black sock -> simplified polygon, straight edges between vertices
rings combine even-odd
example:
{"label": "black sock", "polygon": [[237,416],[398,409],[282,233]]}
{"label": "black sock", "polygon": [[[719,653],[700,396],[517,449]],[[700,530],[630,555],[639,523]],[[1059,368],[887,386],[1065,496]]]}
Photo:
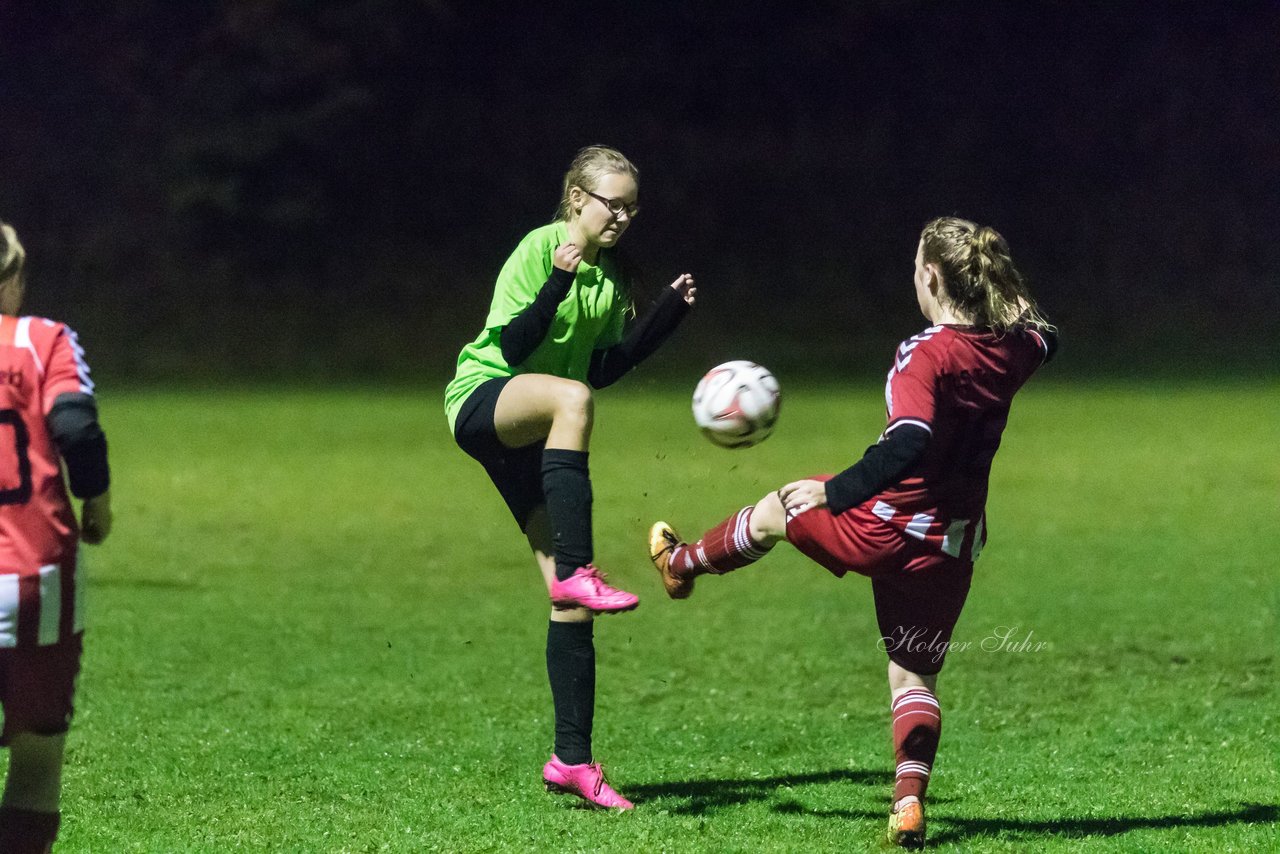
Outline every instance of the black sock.
{"label": "black sock", "polygon": [[591,522],[592,490],[588,467],[588,452],[552,448],[543,450],[542,463],[542,477],[548,517],[552,530],[557,579],[567,579],[577,568],[589,564],[593,558],[593,547]]}
{"label": "black sock", "polygon": [[555,713],[555,755],[565,764],[581,764],[592,760],[591,736],[593,723],[595,686],[595,658],[592,622],[551,622],[548,629],[546,657]]}

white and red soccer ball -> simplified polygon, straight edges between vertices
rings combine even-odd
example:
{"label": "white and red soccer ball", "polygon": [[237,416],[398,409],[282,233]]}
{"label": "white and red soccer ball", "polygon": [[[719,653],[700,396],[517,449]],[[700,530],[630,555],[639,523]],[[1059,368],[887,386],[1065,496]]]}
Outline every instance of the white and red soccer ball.
{"label": "white and red soccer ball", "polygon": [[705,435],[715,444],[727,448],[744,448],[759,444],[771,434],[777,421],[781,400],[780,385],[772,373],[762,366],[746,360],[737,360],[724,363],[711,369],[699,382],[693,396],[692,408],[695,421]]}

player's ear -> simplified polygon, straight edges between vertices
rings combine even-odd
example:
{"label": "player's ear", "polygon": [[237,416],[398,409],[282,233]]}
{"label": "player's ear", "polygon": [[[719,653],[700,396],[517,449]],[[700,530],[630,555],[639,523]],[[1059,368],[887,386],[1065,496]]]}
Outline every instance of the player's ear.
{"label": "player's ear", "polygon": [[568,197],[569,199],[569,211],[574,215],[580,214],[586,200],[586,192],[580,187],[575,185],[570,188]]}
{"label": "player's ear", "polygon": [[942,281],[938,265],[933,263],[928,263],[924,265],[925,279],[925,283],[930,293],[935,299],[938,298],[942,289]]}

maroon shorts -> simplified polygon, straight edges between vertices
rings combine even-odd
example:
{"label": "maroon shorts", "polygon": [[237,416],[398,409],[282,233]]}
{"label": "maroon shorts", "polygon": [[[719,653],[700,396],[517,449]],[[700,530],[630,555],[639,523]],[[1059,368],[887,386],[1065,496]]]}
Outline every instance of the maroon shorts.
{"label": "maroon shorts", "polygon": [[4,713],[4,724],[0,736],[0,745],[7,745],[14,735],[25,732],[40,735],[57,735],[67,732],[73,715],[73,698],[81,661],[83,633],[78,633],[54,645],[0,649],[0,700]]}
{"label": "maroon shorts", "polygon": [[[870,576],[883,648],[894,663],[915,674],[928,675],[941,671],[952,633],[966,599],[972,577],[973,563],[943,554],[895,529],[861,505],[836,516],[825,508],[813,508],[787,520],[787,540],[805,555],[839,577],[851,571]],[[829,474],[812,478],[824,481],[830,479]]]}

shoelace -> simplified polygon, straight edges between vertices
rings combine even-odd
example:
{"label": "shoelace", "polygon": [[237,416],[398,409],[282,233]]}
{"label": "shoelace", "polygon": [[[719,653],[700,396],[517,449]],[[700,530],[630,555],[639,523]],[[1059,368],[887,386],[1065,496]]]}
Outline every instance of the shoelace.
{"label": "shoelace", "polygon": [[596,779],[593,790],[593,795],[599,799],[601,790],[605,783],[605,777],[601,764],[595,763],[588,767],[596,773]]}

